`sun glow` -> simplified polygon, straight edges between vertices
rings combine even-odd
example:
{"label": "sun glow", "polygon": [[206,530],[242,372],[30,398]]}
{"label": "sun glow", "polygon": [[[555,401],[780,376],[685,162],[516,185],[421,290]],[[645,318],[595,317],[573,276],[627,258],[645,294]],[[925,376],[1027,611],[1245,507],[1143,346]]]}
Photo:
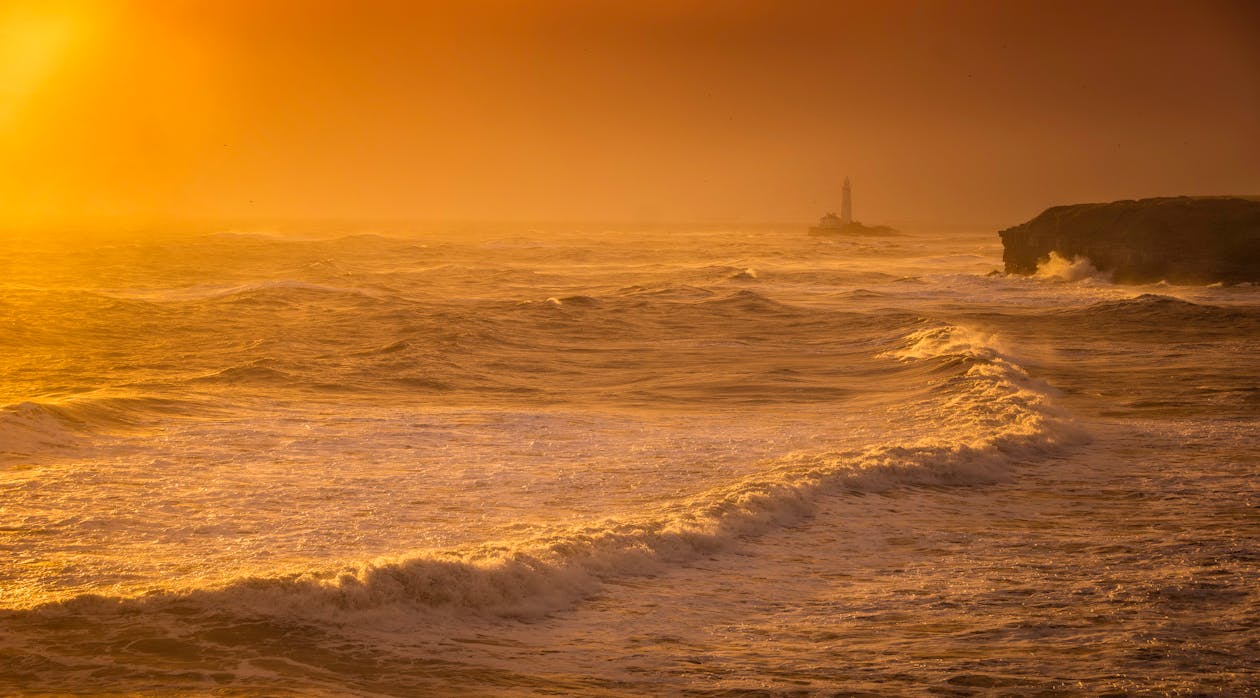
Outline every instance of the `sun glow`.
{"label": "sun glow", "polygon": [[229,139],[211,131],[220,99],[213,53],[197,33],[195,18],[177,22],[159,6],[84,1],[4,4],[0,10],[0,225],[43,227],[73,221],[109,220],[125,224],[144,221],[136,212],[176,215],[182,206],[183,187],[214,161],[208,142],[218,147]]}
{"label": "sun glow", "polygon": [[54,13],[35,5],[18,5],[9,6],[0,16],[0,126],[8,127],[26,101],[54,72],[78,38],[84,34],[84,23],[81,16],[67,13]]}

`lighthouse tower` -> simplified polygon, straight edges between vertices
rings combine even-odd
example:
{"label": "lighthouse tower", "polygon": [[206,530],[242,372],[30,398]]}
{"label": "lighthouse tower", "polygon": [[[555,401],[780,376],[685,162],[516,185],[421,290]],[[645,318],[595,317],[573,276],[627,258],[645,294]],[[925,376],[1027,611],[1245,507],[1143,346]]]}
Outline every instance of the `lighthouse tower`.
{"label": "lighthouse tower", "polygon": [[847,225],[853,222],[852,215],[851,190],[849,178],[846,176],[842,188],[841,214],[840,216],[842,224]]}

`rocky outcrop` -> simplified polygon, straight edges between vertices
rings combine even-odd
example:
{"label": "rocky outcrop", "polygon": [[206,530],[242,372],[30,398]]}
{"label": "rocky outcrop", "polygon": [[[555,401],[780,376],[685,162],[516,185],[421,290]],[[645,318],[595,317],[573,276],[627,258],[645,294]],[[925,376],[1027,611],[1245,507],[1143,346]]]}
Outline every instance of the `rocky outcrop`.
{"label": "rocky outcrop", "polygon": [[870,226],[855,221],[846,224],[834,225],[828,225],[822,223],[809,229],[809,235],[822,236],[834,235],[839,236],[891,236],[900,235],[899,231],[891,227],[882,225]]}
{"label": "rocky outcrop", "polygon": [[1238,197],[1174,197],[1052,207],[1026,223],[1000,231],[1006,273],[1033,274],[1053,251],[1066,258],[1085,257],[1101,272],[1108,272],[1117,283],[1144,283],[1165,280],[1171,283],[1260,282],[1260,200]]}

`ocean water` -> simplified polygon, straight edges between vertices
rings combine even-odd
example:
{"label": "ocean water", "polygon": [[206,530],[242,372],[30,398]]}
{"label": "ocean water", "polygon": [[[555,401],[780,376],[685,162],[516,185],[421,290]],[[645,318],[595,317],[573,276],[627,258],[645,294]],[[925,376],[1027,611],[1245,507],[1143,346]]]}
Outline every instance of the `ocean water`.
{"label": "ocean water", "polygon": [[1084,261],[1052,259],[1036,277],[1004,277],[993,231],[824,239],[788,227],[606,229],[598,227],[306,230],[7,238],[0,254],[0,694],[285,695],[827,695],[1260,694],[1260,287],[1115,286]]}

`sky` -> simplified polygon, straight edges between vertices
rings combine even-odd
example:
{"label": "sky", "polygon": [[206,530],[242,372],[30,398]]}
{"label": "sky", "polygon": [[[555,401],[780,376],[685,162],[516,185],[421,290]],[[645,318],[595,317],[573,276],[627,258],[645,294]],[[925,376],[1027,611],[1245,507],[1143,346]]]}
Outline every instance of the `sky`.
{"label": "sky", "polygon": [[0,0],[0,223],[244,219],[805,222],[839,206],[841,180],[852,178],[855,217],[867,223],[1016,223],[1056,204],[1182,194],[1260,194],[1260,2],[919,1],[469,0],[458,2],[335,0]]}

